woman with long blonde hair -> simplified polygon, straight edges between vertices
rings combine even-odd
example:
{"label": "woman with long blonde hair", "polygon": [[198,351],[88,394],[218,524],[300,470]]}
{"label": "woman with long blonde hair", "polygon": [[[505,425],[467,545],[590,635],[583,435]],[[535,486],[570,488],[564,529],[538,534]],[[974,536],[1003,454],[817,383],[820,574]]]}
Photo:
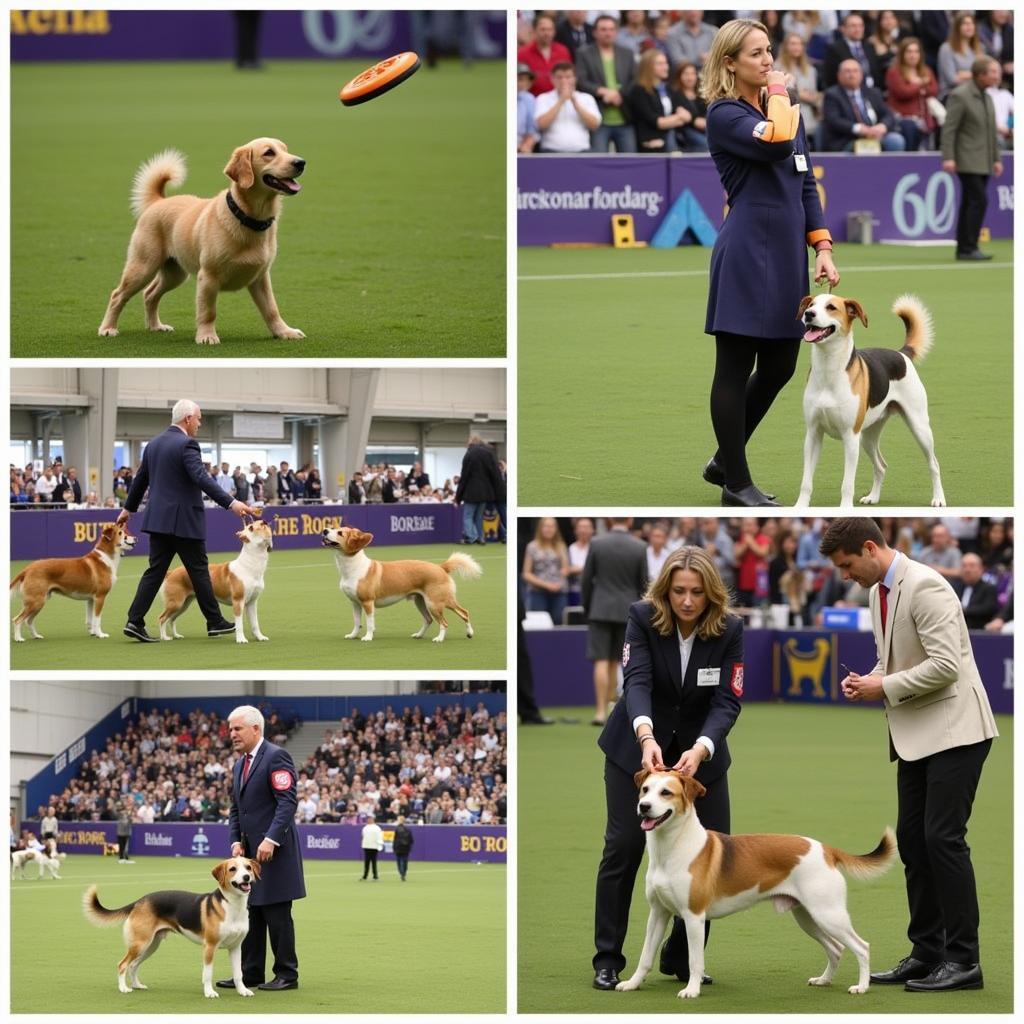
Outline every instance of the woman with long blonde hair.
{"label": "woman with long blonde hair", "polygon": [[784,73],[775,70],[766,26],[750,19],[735,19],[718,31],[703,69],[703,95],[708,105],[707,140],[730,208],[712,252],[705,333],[715,336],[716,362],[710,397],[711,417],[719,447],[703,470],[704,479],[722,489],[722,504],[736,507],[779,504],[754,484],[747,461],[746,444],[795,370],[803,330],[797,311],[802,297],[809,292],[807,248],[815,250],[815,281],[837,285],[840,277],[831,259],[832,239],[824,222],[799,105],[790,101]]}
{"label": "woman with long blonde hair", "polygon": [[638,66],[636,77],[624,94],[623,98],[637,132],[637,139],[640,149],[647,151],[672,152],[678,149],[675,137],[675,129],[683,126],[690,116],[674,107],[667,84],[669,76],[669,59],[660,50],[652,48],[643,53]]}
{"label": "woman with long blonde hair", "polygon": [[555,625],[561,625],[563,612],[567,601],[569,564],[567,547],[560,533],[557,520],[552,517],[545,517],[538,520],[534,538],[526,547],[521,577],[527,585],[527,608],[532,611],[548,611]]}
{"label": "woman with long blonde hair", "polygon": [[[694,805],[703,826],[724,833],[731,831],[727,775],[731,760],[726,738],[738,716],[743,688],[743,621],[731,611],[729,595],[710,556],[700,547],[683,546],[672,553],[641,601],[630,606],[622,658],[624,674],[623,698],[617,702],[598,741],[606,757],[604,774],[607,814],[604,849],[596,881],[594,988],[613,990],[626,963],[623,951],[634,881],[644,852],[644,832],[637,827],[635,772],[675,770],[700,781],[707,791]],[[684,928],[678,918],[661,953],[660,970],[685,982],[689,977],[689,952]]]}

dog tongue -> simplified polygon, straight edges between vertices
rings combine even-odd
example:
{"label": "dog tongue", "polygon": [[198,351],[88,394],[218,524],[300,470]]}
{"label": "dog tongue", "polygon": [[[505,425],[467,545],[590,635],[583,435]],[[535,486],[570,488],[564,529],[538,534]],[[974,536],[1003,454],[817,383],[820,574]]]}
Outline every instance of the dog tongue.
{"label": "dog tongue", "polygon": [[641,828],[646,831],[653,830],[656,826],[658,819],[643,818],[641,822]]}
{"label": "dog tongue", "polygon": [[809,328],[803,336],[803,341],[815,342],[821,339],[826,334],[827,328]]}
{"label": "dog tongue", "polygon": [[278,179],[293,193],[297,193],[301,189],[301,185],[293,179]]}

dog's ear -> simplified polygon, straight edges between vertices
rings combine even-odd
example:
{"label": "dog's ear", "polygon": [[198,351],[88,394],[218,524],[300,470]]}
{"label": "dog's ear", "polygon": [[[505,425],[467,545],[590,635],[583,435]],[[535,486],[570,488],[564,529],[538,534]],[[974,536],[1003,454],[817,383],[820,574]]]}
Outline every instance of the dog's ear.
{"label": "dog's ear", "polygon": [[650,770],[645,768],[635,773],[633,779],[634,783],[639,790],[644,782],[651,774]]}
{"label": "dog's ear", "polygon": [[803,297],[798,308],[797,319],[802,318],[807,308],[813,301],[813,296],[809,295]]}
{"label": "dog's ear", "polygon": [[118,527],[113,523],[108,523],[103,525],[102,530],[102,534],[104,538],[108,539],[114,536]]}
{"label": "dog's ear", "polygon": [[356,539],[358,549],[361,549],[367,546],[373,541],[374,537],[373,533],[361,532]]}
{"label": "dog's ear", "polygon": [[227,876],[229,865],[229,861],[222,861],[213,868],[211,874],[217,881],[220,887],[225,888],[228,883]]}
{"label": "dog's ear", "polygon": [[684,794],[687,800],[691,804],[706,793],[706,788],[692,776],[682,776],[681,780]]}
{"label": "dog's ear", "polygon": [[851,319],[855,318],[860,319],[866,328],[868,325],[868,319],[861,305],[858,301],[850,299],[844,300],[846,313]]}
{"label": "dog's ear", "polygon": [[258,861],[249,858],[248,863],[252,872],[257,880],[261,878],[261,867]]}
{"label": "dog's ear", "polygon": [[224,170],[225,175],[237,183],[240,189],[248,189],[254,184],[255,176],[252,164],[252,153],[249,147],[239,147],[234,150],[231,158]]}

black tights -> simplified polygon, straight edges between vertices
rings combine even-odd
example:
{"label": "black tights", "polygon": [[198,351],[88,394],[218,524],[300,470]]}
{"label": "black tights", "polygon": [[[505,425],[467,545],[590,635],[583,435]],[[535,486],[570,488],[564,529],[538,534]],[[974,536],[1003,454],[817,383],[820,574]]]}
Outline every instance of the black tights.
{"label": "black tights", "polygon": [[716,334],[716,362],[710,400],[712,421],[719,447],[714,458],[724,470],[728,489],[735,491],[748,486],[752,481],[746,458],[745,445],[784,386],[794,373],[800,348],[800,339],[764,339],[721,332]]}

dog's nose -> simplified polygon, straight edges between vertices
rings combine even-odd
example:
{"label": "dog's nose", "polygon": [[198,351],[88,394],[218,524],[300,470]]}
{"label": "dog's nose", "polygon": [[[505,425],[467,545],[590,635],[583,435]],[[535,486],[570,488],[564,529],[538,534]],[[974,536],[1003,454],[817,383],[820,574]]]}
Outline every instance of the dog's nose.
{"label": "dog's nose", "polygon": [[641,802],[639,805],[639,810],[641,813],[646,815],[650,811],[651,805],[647,802]]}
{"label": "dog's nose", "polygon": [[328,535],[328,529],[324,529],[322,532],[322,536],[325,537]]}
{"label": "dog's nose", "polygon": [[296,175],[301,174],[307,162],[303,159],[296,159],[292,161],[295,168]]}

